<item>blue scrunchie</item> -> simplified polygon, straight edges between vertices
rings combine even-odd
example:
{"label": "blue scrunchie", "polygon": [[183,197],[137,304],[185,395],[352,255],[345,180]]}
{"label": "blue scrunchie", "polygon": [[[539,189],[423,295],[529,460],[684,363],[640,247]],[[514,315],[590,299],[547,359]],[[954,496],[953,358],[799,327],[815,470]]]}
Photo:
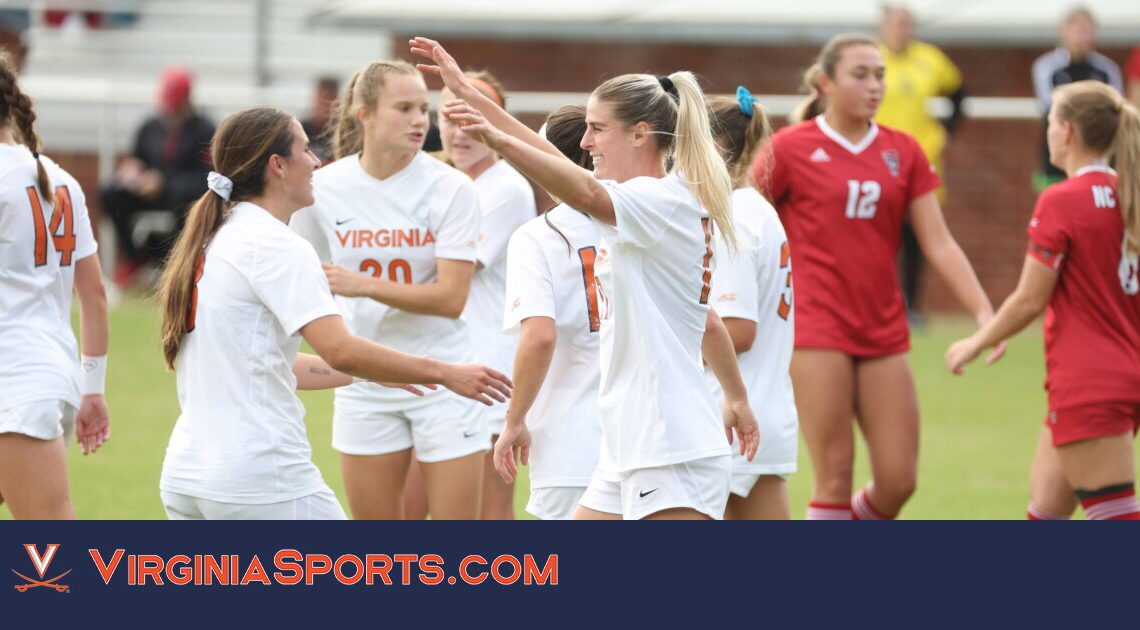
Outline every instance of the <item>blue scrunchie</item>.
{"label": "blue scrunchie", "polygon": [[754,103],[759,103],[758,99],[754,98],[748,89],[743,86],[738,86],[736,93],[739,108],[742,113],[749,117],[754,116]]}

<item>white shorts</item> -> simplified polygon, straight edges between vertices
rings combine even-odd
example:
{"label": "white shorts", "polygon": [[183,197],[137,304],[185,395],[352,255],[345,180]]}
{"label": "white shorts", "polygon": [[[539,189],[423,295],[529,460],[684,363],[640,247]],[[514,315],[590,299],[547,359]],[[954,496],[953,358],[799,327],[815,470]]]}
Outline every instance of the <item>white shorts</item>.
{"label": "white shorts", "polygon": [[580,505],[593,510],[613,514],[620,514],[625,520],[637,520],[669,508],[690,508],[717,520],[722,519],[728,498],[731,472],[731,456],[721,455],[666,466],[634,470],[614,476],[606,475],[596,471],[580,501]]}
{"label": "white shorts", "polygon": [[526,512],[542,520],[569,520],[578,504],[586,489],[582,486],[570,487],[554,487],[532,488],[526,508]]}
{"label": "white shorts", "polygon": [[63,436],[65,446],[69,444],[74,435],[77,410],[68,403],[60,400],[42,400],[0,410],[0,433],[16,433],[43,440],[54,440]]}
{"label": "white shorts", "polygon": [[505,423],[506,407],[505,403],[501,405],[497,404],[487,410],[487,420],[493,448],[493,444],[494,438],[502,433]]}
{"label": "white shorts", "polygon": [[[744,472],[734,472],[731,477],[730,488],[732,494],[739,496],[743,498],[747,498],[759,479],[763,475]],[[790,474],[775,474],[765,473],[765,475],[778,477],[783,480],[787,480]]]}
{"label": "white shorts", "polygon": [[238,504],[218,502],[164,490],[159,491],[168,520],[347,520],[347,515],[331,490],[327,486],[321,490],[309,495],[284,502],[265,504]]}
{"label": "white shorts", "polygon": [[418,461],[429,463],[454,459],[490,449],[490,437],[485,414],[485,406],[476,401],[452,395],[442,397],[434,403],[403,411],[381,412],[366,412],[348,411],[338,407],[334,410],[332,440],[333,449],[351,455],[379,455],[397,452],[414,447]]}

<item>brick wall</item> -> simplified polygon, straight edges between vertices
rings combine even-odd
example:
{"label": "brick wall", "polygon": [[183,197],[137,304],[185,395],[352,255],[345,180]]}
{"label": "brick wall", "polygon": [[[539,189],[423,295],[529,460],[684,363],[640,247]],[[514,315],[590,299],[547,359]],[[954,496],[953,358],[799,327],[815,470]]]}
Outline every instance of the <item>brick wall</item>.
{"label": "brick wall", "polygon": [[[589,91],[604,79],[625,72],[666,73],[682,68],[697,72],[709,91],[732,92],[742,82],[756,93],[792,93],[799,86],[801,74],[819,49],[814,45],[721,45],[504,40],[451,39],[446,42],[450,51],[468,67],[493,69],[510,90],[559,91]],[[964,120],[952,139],[945,157],[948,194],[945,204],[946,221],[978,271],[983,285],[996,303],[1015,287],[1025,251],[1025,227],[1035,199],[1030,177],[1038,162],[1039,125],[1034,121],[994,120]],[[1046,48],[947,46],[944,51],[962,68],[969,94],[976,96],[1031,96],[1030,65]],[[63,155],[59,161],[79,179],[97,213],[94,160],[91,156]],[[927,270],[922,301],[928,310],[947,310],[960,308],[943,283]],[[1102,50],[1123,65],[1128,51],[1122,48]],[[530,116],[524,121],[537,127],[542,117]],[[429,78],[429,87],[438,88],[439,83]],[[394,35],[394,42],[406,39],[403,35]]]}

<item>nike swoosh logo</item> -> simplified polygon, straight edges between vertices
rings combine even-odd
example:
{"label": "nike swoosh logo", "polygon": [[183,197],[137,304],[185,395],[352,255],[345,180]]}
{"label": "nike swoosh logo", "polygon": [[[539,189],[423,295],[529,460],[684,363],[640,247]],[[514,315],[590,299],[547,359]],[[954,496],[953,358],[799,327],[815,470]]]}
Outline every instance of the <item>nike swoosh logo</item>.
{"label": "nike swoosh logo", "polygon": [[479,433],[478,429],[477,431],[469,432],[471,433],[465,432],[463,434],[463,438],[468,438],[473,436]]}
{"label": "nike swoosh logo", "polygon": [[655,492],[661,488],[653,488],[655,489],[645,492],[646,491],[639,492],[639,498],[643,498],[654,492]]}
{"label": "nike swoosh logo", "polygon": [[336,220],[335,222],[337,226],[339,226],[352,220],[354,219],[352,218],[347,218],[349,219],[340,220]]}

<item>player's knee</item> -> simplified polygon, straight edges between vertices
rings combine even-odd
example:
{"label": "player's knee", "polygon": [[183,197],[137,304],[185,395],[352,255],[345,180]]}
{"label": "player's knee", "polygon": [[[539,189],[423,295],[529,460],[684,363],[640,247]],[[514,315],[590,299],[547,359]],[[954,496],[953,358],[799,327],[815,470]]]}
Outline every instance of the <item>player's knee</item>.
{"label": "player's knee", "polygon": [[898,511],[915,493],[917,484],[916,471],[910,470],[897,470],[889,473],[877,475],[874,479],[873,490],[875,501],[875,507],[885,515],[890,516]]}

